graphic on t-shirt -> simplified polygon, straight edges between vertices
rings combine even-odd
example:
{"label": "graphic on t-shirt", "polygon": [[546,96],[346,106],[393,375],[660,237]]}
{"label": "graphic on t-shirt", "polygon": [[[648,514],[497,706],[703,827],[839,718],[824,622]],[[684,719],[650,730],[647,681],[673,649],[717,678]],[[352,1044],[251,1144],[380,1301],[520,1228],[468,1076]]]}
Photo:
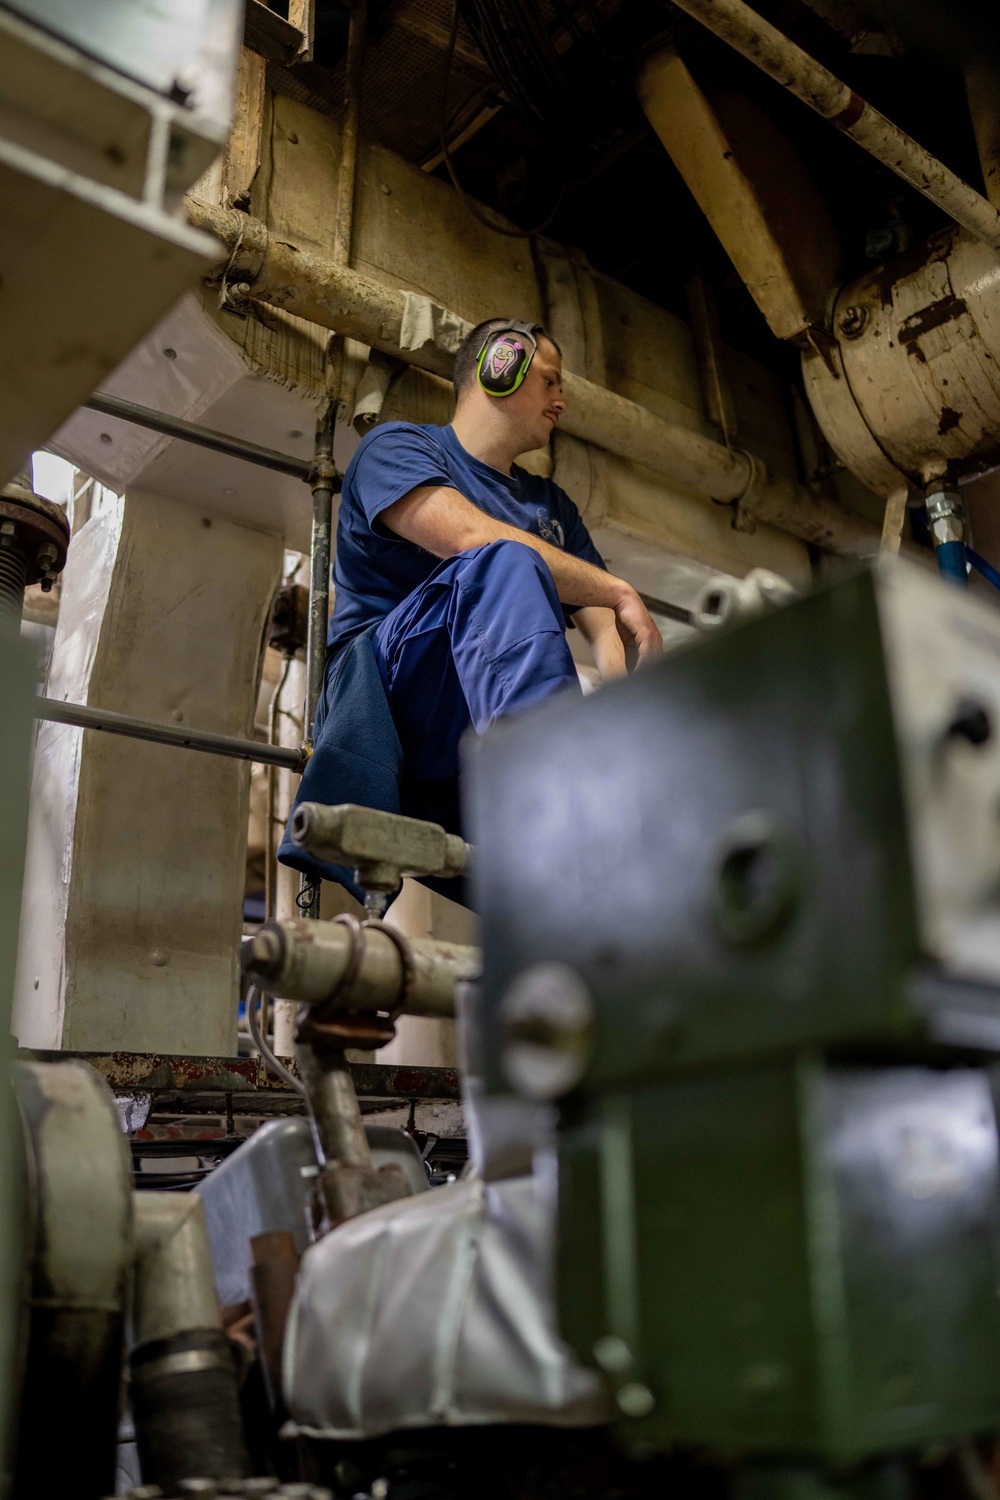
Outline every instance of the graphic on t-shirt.
{"label": "graphic on t-shirt", "polygon": [[501,382],[505,380],[518,356],[523,351],[524,345],[515,339],[508,337],[497,340],[490,352],[487,362],[487,369],[489,376],[493,379]]}
{"label": "graphic on t-shirt", "polygon": [[550,516],[543,508],[539,507],[536,513],[539,535],[551,545],[564,549],[565,541],[563,527],[558,520]]}

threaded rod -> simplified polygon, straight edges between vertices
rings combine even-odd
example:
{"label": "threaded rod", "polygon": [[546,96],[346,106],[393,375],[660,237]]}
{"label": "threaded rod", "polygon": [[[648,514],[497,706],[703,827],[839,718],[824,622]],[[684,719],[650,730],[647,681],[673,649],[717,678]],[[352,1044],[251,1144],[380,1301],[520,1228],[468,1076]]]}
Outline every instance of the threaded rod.
{"label": "threaded rod", "polygon": [[6,548],[0,547],[0,623],[19,629],[23,611],[23,602],[27,573],[27,560],[22,548],[15,546]]}

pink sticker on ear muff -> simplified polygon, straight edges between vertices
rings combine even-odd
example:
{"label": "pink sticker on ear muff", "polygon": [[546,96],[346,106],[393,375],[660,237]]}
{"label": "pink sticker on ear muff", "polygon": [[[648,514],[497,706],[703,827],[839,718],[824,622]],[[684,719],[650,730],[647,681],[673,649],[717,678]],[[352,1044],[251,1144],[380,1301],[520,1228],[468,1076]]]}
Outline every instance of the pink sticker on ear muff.
{"label": "pink sticker on ear muff", "polygon": [[524,352],[524,346],[517,339],[507,336],[497,341],[489,353],[486,363],[487,372],[490,378],[501,382],[505,380],[520,354]]}

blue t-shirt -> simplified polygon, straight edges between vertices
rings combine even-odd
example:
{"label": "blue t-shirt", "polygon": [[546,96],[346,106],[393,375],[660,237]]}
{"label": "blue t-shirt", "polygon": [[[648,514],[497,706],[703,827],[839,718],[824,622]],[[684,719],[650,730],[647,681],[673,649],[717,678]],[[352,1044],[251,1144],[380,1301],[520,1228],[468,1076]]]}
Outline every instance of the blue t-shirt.
{"label": "blue t-shirt", "polygon": [[333,577],[336,593],[328,640],[333,648],[380,621],[440,565],[440,558],[411,542],[395,535],[378,520],[383,511],[416,487],[426,485],[451,486],[493,518],[529,532],[603,569],[604,565],[573,502],[557,484],[516,467],[509,476],[468,454],[451,427],[392,422],[376,427],[362,440],[343,479]]}

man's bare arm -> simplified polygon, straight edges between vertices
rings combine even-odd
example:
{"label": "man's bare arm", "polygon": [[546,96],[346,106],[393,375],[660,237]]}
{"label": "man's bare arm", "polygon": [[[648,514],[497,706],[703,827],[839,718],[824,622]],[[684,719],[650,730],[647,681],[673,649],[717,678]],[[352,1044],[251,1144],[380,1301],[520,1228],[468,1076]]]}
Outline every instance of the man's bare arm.
{"label": "man's bare arm", "polygon": [[639,663],[663,649],[660,634],[635,590],[623,580],[548,543],[536,535],[491,518],[453,488],[442,486],[419,486],[388,507],[380,516],[380,521],[393,532],[443,559],[498,540],[514,540],[532,547],[547,562],[561,602],[578,609],[594,606],[613,611],[617,630],[626,651],[634,650]]}
{"label": "man's bare arm", "polygon": [[590,646],[602,680],[606,682],[625,675],[628,670],[625,646],[618,629],[616,617],[612,609],[596,606],[588,606],[573,612],[573,620]]}

